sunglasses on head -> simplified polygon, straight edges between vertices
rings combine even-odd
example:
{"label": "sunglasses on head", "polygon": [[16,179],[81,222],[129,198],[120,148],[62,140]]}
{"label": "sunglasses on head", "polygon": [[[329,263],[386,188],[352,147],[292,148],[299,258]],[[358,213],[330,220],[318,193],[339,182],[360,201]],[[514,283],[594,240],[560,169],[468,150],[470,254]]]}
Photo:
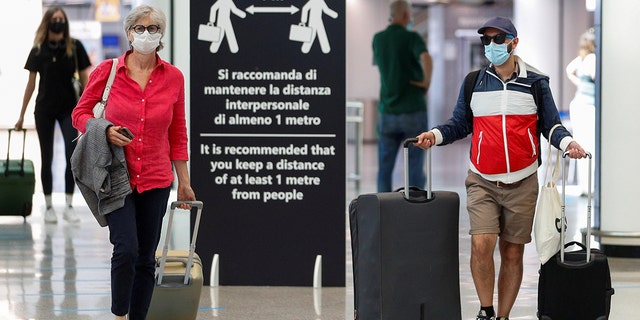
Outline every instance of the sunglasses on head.
{"label": "sunglasses on head", "polygon": [[483,45],[489,45],[493,39],[494,44],[503,44],[507,38],[512,39],[514,38],[514,36],[510,34],[502,33],[498,34],[492,37],[487,35],[485,35],[481,36],[480,39]]}

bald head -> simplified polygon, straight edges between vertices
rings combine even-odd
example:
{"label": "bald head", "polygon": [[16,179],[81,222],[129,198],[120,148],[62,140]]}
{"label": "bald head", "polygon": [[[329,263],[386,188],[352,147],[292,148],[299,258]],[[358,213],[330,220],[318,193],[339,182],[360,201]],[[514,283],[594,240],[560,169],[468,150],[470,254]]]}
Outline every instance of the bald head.
{"label": "bald head", "polygon": [[411,7],[408,1],[404,0],[399,0],[391,2],[390,7],[390,19],[392,24],[400,24],[406,26],[411,19]]}

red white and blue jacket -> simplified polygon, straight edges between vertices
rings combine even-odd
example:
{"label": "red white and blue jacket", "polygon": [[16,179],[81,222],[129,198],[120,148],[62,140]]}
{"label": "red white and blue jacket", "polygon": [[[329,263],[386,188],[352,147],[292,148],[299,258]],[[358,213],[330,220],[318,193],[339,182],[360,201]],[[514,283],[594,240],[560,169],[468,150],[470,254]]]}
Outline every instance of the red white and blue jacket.
{"label": "red white and blue jacket", "polygon": [[[550,129],[561,121],[549,87],[549,77],[529,65],[515,55],[519,75],[504,83],[491,65],[484,68],[480,73],[475,83],[469,106],[465,101],[463,83],[452,117],[444,124],[431,129],[435,134],[437,146],[448,144],[472,134],[470,158],[470,169],[488,180],[512,183],[519,181],[533,174],[541,164],[540,156],[540,133],[547,139]],[[557,148],[564,151],[573,139],[569,132],[562,126],[555,129],[550,143]]]}

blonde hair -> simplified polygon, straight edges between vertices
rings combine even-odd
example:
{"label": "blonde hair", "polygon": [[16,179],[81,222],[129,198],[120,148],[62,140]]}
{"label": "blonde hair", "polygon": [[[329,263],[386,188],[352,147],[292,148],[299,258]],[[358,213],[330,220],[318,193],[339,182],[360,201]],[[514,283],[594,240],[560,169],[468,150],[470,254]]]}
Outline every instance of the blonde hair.
{"label": "blonde hair", "polygon": [[63,38],[65,41],[65,52],[67,56],[72,56],[74,51],[73,39],[70,36],[69,25],[69,21],[66,13],[61,7],[57,6],[53,6],[46,10],[42,17],[41,21],[36,31],[34,42],[34,47],[37,47],[39,51],[43,43],[48,40],[49,25],[54,14],[59,11],[63,14],[66,24],[65,28],[63,32]]}
{"label": "blonde hair", "polygon": [[581,50],[584,50],[590,53],[595,53],[595,32],[594,28],[589,28],[588,30],[581,35],[579,42],[579,46]]}

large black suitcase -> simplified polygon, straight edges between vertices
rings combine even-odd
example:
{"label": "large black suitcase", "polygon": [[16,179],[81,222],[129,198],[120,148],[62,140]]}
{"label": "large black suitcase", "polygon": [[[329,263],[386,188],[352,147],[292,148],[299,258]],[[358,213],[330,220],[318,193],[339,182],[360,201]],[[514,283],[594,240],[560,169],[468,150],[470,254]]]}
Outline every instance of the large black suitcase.
{"label": "large black suitcase", "polygon": [[[32,201],[35,188],[35,183],[34,166],[32,161],[25,158],[26,129],[8,129],[8,134],[7,155],[6,160],[0,160],[0,215],[18,215],[23,217],[25,221],[32,211]],[[23,134],[22,155],[21,159],[10,159],[10,155],[11,135],[13,131],[22,131]]]}
{"label": "large black suitcase", "polygon": [[[609,318],[611,300],[614,290],[611,285],[610,271],[606,255],[600,250],[590,248],[591,213],[591,193],[589,193],[587,208],[587,235],[585,244],[573,241],[562,246],[560,251],[540,268],[538,291],[538,318],[545,320],[605,320]],[[564,164],[563,160],[562,207],[562,219],[561,238],[564,244],[565,238],[566,221],[565,212],[565,182]],[[564,250],[576,244],[581,248],[575,251],[566,252]],[[591,190],[591,175],[589,174],[588,190]],[[589,162],[591,167],[591,155],[588,154]],[[566,157],[566,152],[562,157]]]}
{"label": "large black suitcase", "polygon": [[442,191],[431,192],[431,162],[428,150],[428,186],[426,191],[408,187],[408,147],[416,139],[408,139],[404,144],[405,187],[399,192],[389,192],[360,195],[350,203],[349,210],[352,247],[354,290],[354,318],[365,320],[390,319],[395,320],[442,319],[452,320],[461,319],[458,240],[459,236],[459,196],[456,192]]}

